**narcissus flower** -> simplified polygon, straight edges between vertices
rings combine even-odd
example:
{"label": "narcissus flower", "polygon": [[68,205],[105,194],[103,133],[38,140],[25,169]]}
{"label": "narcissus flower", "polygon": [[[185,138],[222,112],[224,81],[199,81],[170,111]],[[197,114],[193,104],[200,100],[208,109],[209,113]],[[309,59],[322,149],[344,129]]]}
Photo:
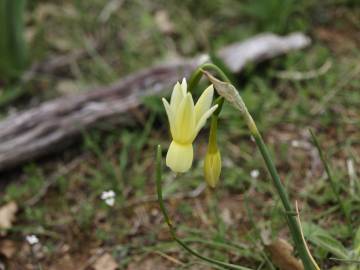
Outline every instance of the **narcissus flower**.
{"label": "narcissus flower", "polygon": [[185,77],[180,85],[179,82],[174,86],[170,102],[163,98],[162,100],[168,117],[172,139],[166,158],[166,165],[175,172],[185,172],[190,169],[193,161],[193,148],[192,144],[199,131],[203,127],[207,120],[216,109],[217,105],[211,107],[214,91],[214,89],[212,85],[206,88],[195,105],[191,93],[187,92],[187,83]]}

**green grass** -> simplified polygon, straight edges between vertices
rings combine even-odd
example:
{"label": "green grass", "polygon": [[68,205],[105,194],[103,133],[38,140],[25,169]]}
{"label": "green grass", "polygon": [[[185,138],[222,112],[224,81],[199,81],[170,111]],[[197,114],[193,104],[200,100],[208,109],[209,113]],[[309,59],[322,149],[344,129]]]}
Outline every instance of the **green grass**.
{"label": "green grass", "polygon": [[[359,6],[349,1],[324,1],[322,5],[315,1],[257,1],[213,0],[197,4],[193,1],[125,1],[104,23],[98,18],[106,3],[101,0],[79,1],[32,1],[27,16],[28,29],[34,32],[29,45],[33,62],[69,53],[79,49],[87,52],[87,56],[58,70],[37,75],[24,85],[17,81],[26,95],[10,104],[24,109],[29,106],[28,96],[42,101],[61,95],[61,83],[65,81],[75,85],[73,92],[85,91],[96,85],[108,84],[122,76],[173,56],[191,56],[246,38],[263,31],[274,31],[282,34],[298,30],[305,31],[313,37],[313,45],[306,50],[294,52],[259,65],[250,66],[236,78],[242,95],[267,142],[292,201],[298,200],[301,206],[301,218],[306,226],[306,235],[315,258],[323,269],[346,269],[347,263],[329,259],[349,252],[348,260],[359,257],[359,237],[349,234],[343,215],[312,145],[308,129],[312,127],[320,141],[331,166],[340,197],[351,215],[354,233],[360,229],[360,193],[349,190],[352,177],[359,183],[360,152],[359,148],[360,68],[360,52],[355,33],[359,32]],[[46,256],[35,261],[45,269],[63,259],[61,249],[62,244],[68,245],[71,259],[75,262],[80,255],[89,258],[91,249],[107,248],[123,270],[136,261],[139,270],[149,258],[170,269],[183,269],[153,252],[164,253],[188,265],[194,260],[172,241],[159,211],[155,195],[154,168],[154,149],[159,142],[165,150],[169,141],[166,116],[159,97],[149,97],[144,100],[141,110],[147,120],[144,124],[130,114],[126,122],[117,126],[100,126],[82,136],[83,140],[76,148],[49,159],[24,166],[16,181],[6,187],[0,197],[0,205],[14,199],[21,208],[17,220],[6,238],[24,246],[24,237],[29,234],[39,235]],[[166,170],[164,174],[163,190],[172,219],[178,226],[178,234],[205,255],[255,268],[263,264],[262,269],[272,269],[258,233],[268,232],[271,239],[288,236],[281,207],[256,147],[234,109],[225,104],[221,115],[218,138],[223,160],[222,178],[217,192],[219,215],[209,206],[205,191],[194,198],[175,199],[171,196],[187,196],[204,182],[202,174],[202,160],[205,154],[207,129],[203,130],[195,143],[197,154],[191,173],[178,177]],[[280,71],[306,71],[319,69],[327,60],[332,62],[331,68],[323,75],[307,80],[282,79],[278,77]],[[173,34],[163,33],[154,18],[160,10],[166,11],[173,26]],[[109,207],[100,198],[102,191],[113,189],[117,193],[115,207]],[[54,179],[53,183],[35,205],[29,205],[29,200],[38,194],[50,179]],[[1,93],[10,96],[15,88],[14,84],[2,86]],[[20,252],[15,259],[23,264],[28,263],[30,258]],[[350,177],[347,164],[351,159],[357,174]],[[1,98],[2,116],[6,114],[9,103],[2,103]],[[250,174],[253,169],[259,170],[259,178],[253,179]],[[330,33],[332,39],[326,39],[321,29]],[[70,168],[69,172],[61,173],[63,168]],[[220,227],[215,224],[218,219],[222,220]],[[72,169],[71,163],[78,160]]]}
{"label": "green grass", "polygon": [[27,64],[27,51],[26,44],[24,41],[24,18],[26,2],[25,0],[15,1],[17,2],[4,0],[0,4],[0,70],[1,74],[0,79],[6,81],[13,79],[19,76]]}

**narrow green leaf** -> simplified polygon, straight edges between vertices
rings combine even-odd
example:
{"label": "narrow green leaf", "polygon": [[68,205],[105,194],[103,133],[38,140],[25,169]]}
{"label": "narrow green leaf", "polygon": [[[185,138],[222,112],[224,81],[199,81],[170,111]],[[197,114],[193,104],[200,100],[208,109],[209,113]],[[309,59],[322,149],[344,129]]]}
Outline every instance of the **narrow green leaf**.
{"label": "narrow green leaf", "polygon": [[341,242],[337,240],[331,235],[326,231],[320,227],[314,224],[310,223],[303,223],[303,230],[305,238],[307,239],[315,245],[334,255],[340,259],[351,259],[350,254],[350,252],[345,248]]}
{"label": "narrow green leaf", "polygon": [[24,0],[1,0],[0,3],[0,68],[1,76],[5,79],[16,76],[24,69],[27,61],[27,56],[24,35],[24,25],[23,20],[26,1]]}
{"label": "narrow green leaf", "polygon": [[357,231],[355,235],[353,247],[354,247],[355,256],[359,257],[360,259],[360,226],[357,230]]}

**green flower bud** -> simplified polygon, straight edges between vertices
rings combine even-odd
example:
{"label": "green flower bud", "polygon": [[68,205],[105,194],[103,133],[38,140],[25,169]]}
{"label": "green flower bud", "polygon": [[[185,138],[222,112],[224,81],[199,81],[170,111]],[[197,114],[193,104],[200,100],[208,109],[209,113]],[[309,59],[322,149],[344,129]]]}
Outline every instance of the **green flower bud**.
{"label": "green flower bud", "polygon": [[215,188],[219,181],[219,179],[221,172],[221,157],[220,153],[217,149],[215,152],[208,151],[205,158],[204,165],[204,173],[205,179],[207,183],[211,188]]}
{"label": "green flower bud", "polygon": [[204,176],[207,183],[211,188],[215,188],[218,182],[219,182],[219,178],[221,173],[221,156],[217,146],[217,125],[218,119],[217,115],[213,115],[211,118],[211,125],[210,129],[209,142],[206,155],[205,157],[204,166]]}

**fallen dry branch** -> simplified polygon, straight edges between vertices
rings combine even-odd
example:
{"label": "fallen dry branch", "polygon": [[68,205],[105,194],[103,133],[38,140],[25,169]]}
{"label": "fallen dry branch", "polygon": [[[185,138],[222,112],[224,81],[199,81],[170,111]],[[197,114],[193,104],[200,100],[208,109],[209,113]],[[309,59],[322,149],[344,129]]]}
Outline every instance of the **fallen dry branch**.
{"label": "fallen dry branch", "polygon": [[[139,105],[142,96],[156,94],[163,90],[169,89],[179,78],[186,77],[200,64],[208,60],[206,54],[190,59],[183,59],[148,68],[126,77],[109,86],[99,88],[76,95],[70,95],[45,102],[37,107],[11,115],[0,122],[0,170],[11,168],[23,163],[63,148],[69,141],[98,123],[112,119]],[[239,73],[248,62],[259,62],[293,50],[302,49],[310,44],[309,38],[300,33],[295,33],[284,37],[280,37],[272,34],[261,34],[243,42],[239,42],[223,48],[218,52],[219,56],[233,73]]]}

